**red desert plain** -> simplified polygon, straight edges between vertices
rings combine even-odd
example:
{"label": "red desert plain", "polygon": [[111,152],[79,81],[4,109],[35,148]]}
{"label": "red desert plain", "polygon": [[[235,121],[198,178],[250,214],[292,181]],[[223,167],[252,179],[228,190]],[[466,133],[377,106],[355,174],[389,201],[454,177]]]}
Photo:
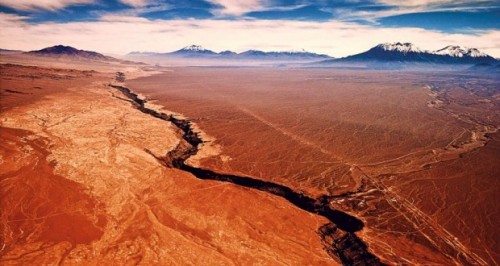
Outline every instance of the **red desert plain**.
{"label": "red desert plain", "polygon": [[252,67],[162,67],[117,60],[99,61],[24,55],[2,55],[0,69],[0,261],[1,265],[60,264],[103,265],[107,264],[176,265],[180,264],[215,265],[497,265],[500,260],[499,240],[500,150],[500,80],[495,75],[450,71],[409,71]]}

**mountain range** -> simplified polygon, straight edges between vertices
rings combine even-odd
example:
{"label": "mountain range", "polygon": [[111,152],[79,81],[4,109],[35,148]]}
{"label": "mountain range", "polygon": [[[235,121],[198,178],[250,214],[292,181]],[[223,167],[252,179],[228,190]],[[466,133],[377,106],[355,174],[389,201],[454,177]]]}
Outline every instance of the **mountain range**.
{"label": "mountain range", "polygon": [[[139,59],[145,58],[154,59],[158,58],[167,60],[172,59],[196,59],[225,60],[247,60],[277,62],[298,62],[305,63],[309,66],[330,67],[342,67],[361,63],[370,67],[397,68],[402,65],[411,66],[434,64],[453,66],[472,65],[477,65],[477,69],[499,69],[500,60],[484,53],[475,48],[468,48],[450,45],[434,51],[423,50],[410,43],[395,42],[380,44],[364,52],[341,58],[334,58],[324,54],[320,54],[304,51],[267,52],[258,50],[249,50],[239,53],[227,50],[218,53],[204,48],[198,45],[192,45],[173,52],[165,53],[143,52],[134,52],[127,54],[128,58]],[[29,55],[59,57],[102,61],[135,63],[130,61],[125,61],[91,51],[80,50],[69,46],[58,45],[28,52],[0,49],[0,54],[23,53]]]}
{"label": "mountain range", "polygon": [[169,58],[206,59],[220,59],[243,60],[280,60],[284,61],[299,60],[308,60],[310,61],[334,58],[327,55],[314,53],[303,50],[297,51],[290,51],[278,52],[276,51],[268,52],[257,50],[250,50],[239,53],[227,50],[218,53],[204,48],[198,45],[191,45],[176,51],[167,53],[137,52],[132,52],[127,55],[132,57],[143,56],[165,57]]}
{"label": "mountain range", "polygon": [[476,64],[485,63],[494,64],[500,62],[498,59],[481,52],[475,48],[466,48],[458,46],[447,46],[441,49],[434,51],[423,50],[410,43],[403,43],[398,42],[394,43],[386,43],[380,44],[364,52],[338,59],[323,60],[317,63],[324,65],[342,63],[372,62],[379,63],[421,63],[444,64]]}

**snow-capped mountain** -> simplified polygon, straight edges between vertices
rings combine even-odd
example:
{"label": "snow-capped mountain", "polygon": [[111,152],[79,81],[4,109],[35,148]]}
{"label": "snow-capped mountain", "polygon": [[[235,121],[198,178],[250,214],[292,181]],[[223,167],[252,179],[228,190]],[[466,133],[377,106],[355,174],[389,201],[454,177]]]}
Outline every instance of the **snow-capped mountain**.
{"label": "snow-capped mountain", "polygon": [[187,51],[201,52],[206,51],[208,50],[199,45],[191,45],[186,47],[185,47],[180,50]]}
{"label": "snow-capped mountain", "polygon": [[179,50],[173,52],[168,54],[177,55],[213,55],[217,54],[216,52],[206,49],[199,45],[189,45],[191,46],[187,46]]}
{"label": "snow-capped mountain", "polygon": [[[427,55],[428,57],[429,53],[421,49],[410,43],[403,43],[397,42],[395,43],[386,43],[380,44],[372,48],[367,51],[362,53],[349,56],[344,58],[338,59],[340,61],[352,62],[359,61],[408,61],[423,62],[428,61]],[[335,62],[335,60],[328,60],[327,62]]]}
{"label": "snow-capped mountain", "polygon": [[403,43],[398,42],[394,43],[385,43],[377,45],[376,48],[382,49],[386,51],[394,51],[401,52],[405,54],[410,52],[419,53],[425,52],[425,51],[420,49],[411,43]]}
{"label": "snow-capped mountain", "polygon": [[421,49],[410,43],[403,43],[398,42],[394,43],[386,43],[380,44],[372,48],[365,52],[337,59],[321,61],[320,64],[326,64],[342,62],[395,62],[406,63],[411,62],[441,64],[467,64],[490,63],[498,62],[498,60],[473,48],[463,48],[459,46],[448,46],[433,52]]}
{"label": "snow-capped mountain", "polygon": [[453,57],[488,57],[488,55],[479,51],[478,49],[474,48],[469,48],[458,46],[454,46],[450,45],[438,50],[437,50],[433,52],[435,54],[452,56]]}

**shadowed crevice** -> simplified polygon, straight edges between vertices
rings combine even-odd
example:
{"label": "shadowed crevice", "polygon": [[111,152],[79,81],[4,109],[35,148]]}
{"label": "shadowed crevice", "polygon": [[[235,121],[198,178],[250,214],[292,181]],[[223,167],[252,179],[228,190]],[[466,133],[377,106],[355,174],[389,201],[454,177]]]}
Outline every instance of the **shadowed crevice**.
{"label": "shadowed crevice", "polygon": [[191,121],[153,110],[145,107],[146,100],[140,98],[128,88],[122,86],[110,85],[112,87],[119,90],[130,99],[133,104],[142,112],[172,123],[181,131],[183,140],[172,150],[164,156],[159,157],[147,151],[166,167],[179,169],[190,173],[201,180],[212,180],[231,183],[236,185],[261,191],[283,198],[295,206],[307,212],[322,216],[331,222],[320,227],[317,232],[320,236],[325,249],[330,256],[341,261],[345,265],[381,265],[380,260],[369,252],[366,244],[354,233],[362,229],[364,225],[362,221],[344,212],[331,208],[327,196],[322,196],[315,199],[283,185],[250,177],[218,173],[210,170],[191,166],[185,163],[188,158],[196,154],[199,146],[203,141],[197,132],[193,131]]}

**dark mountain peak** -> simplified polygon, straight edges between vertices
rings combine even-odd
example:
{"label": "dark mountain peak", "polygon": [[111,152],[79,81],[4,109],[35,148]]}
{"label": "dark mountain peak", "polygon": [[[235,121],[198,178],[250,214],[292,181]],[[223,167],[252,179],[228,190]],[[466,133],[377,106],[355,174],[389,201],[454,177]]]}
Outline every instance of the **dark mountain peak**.
{"label": "dark mountain peak", "polygon": [[77,49],[70,46],[59,45],[55,45],[55,46],[45,48],[34,52],[41,53],[62,54],[77,54],[80,50]]}
{"label": "dark mountain peak", "polygon": [[105,60],[109,59],[109,58],[99,53],[91,51],[79,50],[73,47],[69,46],[59,45],[54,46],[45,48],[44,49],[27,52],[29,54],[35,55],[50,56],[66,56],[82,58],[97,60]]}
{"label": "dark mountain peak", "polygon": [[245,52],[240,53],[240,55],[265,55],[266,53],[266,52],[258,50],[250,49],[252,50],[243,51]]}
{"label": "dark mountain peak", "polygon": [[218,54],[223,55],[227,55],[225,56],[230,55],[237,55],[237,53],[229,50],[224,50],[226,51],[222,51]]}

